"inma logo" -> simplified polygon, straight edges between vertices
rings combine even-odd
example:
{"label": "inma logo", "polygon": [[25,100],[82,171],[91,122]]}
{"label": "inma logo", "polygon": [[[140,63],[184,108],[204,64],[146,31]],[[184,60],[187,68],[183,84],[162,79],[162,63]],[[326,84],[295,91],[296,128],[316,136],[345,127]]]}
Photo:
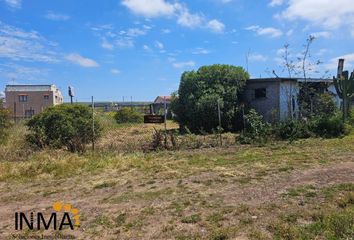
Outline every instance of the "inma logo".
{"label": "inma logo", "polygon": [[49,218],[44,216],[43,212],[36,212],[38,213],[30,212],[28,216],[23,212],[15,212],[15,230],[22,230],[27,227],[30,230],[42,230],[42,226],[46,231],[50,228],[57,230],[62,230],[66,225],[72,230],[79,227],[80,225],[79,217],[77,209],[72,207],[72,205],[67,203],[63,204],[58,201],[53,203],[52,207],[53,211]]}

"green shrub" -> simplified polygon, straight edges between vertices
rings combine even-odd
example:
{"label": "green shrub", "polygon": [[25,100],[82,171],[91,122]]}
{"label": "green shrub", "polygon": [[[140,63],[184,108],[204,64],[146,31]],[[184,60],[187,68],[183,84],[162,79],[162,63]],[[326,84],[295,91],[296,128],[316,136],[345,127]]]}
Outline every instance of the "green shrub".
{"label": "green shrub", "polygon": [[178,92],[173,95],[171,105],[171,110],[175,116],[175,120],[179,123],[183,130],[186,126],[193,133],[199,133],[203,131],[210,133],[217,128],[219,124],[218,115],[218,101],[219,101],[222,117],[221,127],[226,131],[233,131],[237,129],[238,112],[239,102],[238,96],[241,92],[249,76],[247,72],[241,67],[226,65],[215,64],[210,66],[204,66],[195,71],[187,71],[182,74]]}
{"label": "green shrub", "polygon": [[334,114],[336,115],[330,116],[315,117],[312,121],[311,127],[311,131],[315,133],[318,136],[329,138],[332,137],[337,137],[343,135],[345,132],[345,125],[343,122],[342,115],[339,113]]}
{"label": "green shrub", "polygon": [[321,94],[315,98],[313,107],[315,116],[319,117],[326,117],[335,115],[337,111],[337,107],[333,97],[328,93],[323,93],[325,94]]}
{"label": "green shrub", "polygon": [[4,102],[0,101],[0,143],[4,143],[6,140],[8,136],[8,129],[9,129],[11,125],[10,116],[10,112],[6,109],[3,107],[3,103]]}
{"label": "green shrub", "polygon": [[101,126],[96,119],[94,123],[95,127],[95,134],[93,137],[92,120],[92,112],[88,106],[74,104],[76,105],[60,105],[48,108],[41,113],[36,115],[27,122],[30,132],[26,137],[26,140],[31,144],[41,148],[47,147],[58,148],[66,148],[72,152],[83,152],[85,149],[85,145],[91,142],[93,138],[96,139],[100,136],[101,130]]}
{"label": "green shrub", "polygon": [[244,130],[239,137],[239,142],[247,144],[252,143],[263,143],[267,141],[269,137],[270,129],[270,124],[263,121],[263,117],[257,113],[254,109],[252,109],[244,116],[245,120],[245,126]]}
{"label": "green shrub", "polygon": [[131,108],[129,108],[125,107],[117,111],[115,115],[115,120],[116,118],[117,123],[139,123],[143,122],[143,114]]}
{"label": "green shrub", "polygon": [[286,121],[280,122],[274,125],[273,128],[273,133],[277,139],[278,138],[279,138],[283,140],[294,140],[304,138],[308,138],[314,135],[313,134],[310,130],[309,128],[309,124],[307,121],[299,120],[288,120]]}

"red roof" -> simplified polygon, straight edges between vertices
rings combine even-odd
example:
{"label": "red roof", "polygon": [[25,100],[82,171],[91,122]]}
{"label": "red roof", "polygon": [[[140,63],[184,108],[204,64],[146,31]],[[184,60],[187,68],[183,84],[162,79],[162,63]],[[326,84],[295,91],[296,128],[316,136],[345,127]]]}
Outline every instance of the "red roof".
{"label": "red roof", "polygon": [[165,101],[169,103],[171,100],[171,96],[157,96],[154,102],[155,103],[164,103]]}

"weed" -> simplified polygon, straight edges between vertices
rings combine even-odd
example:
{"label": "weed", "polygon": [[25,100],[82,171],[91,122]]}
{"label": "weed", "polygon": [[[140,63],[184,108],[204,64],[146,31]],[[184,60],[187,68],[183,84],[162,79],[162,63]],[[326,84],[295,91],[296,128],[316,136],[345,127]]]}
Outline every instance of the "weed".
{"label": "weed", "polygon": [[126,213],[122,213],[118,215],[115,219],[115,223],[117,227],[119,227],[123,225],[125,223],[126,219]]}
{"label": "weed", "polygon": [[201,218],[199,214],[195,214],[193,215],[187,216],[182,218],[181,221],[182,223],[193,224],[197,223],[197,222],[201,221]]}
{"label": "weed", "polygon": [[114,182],[103,182],[103,183],[95,185],[94,188],[95,189],[99,189],[112,187],[116,185],[116,183]]}

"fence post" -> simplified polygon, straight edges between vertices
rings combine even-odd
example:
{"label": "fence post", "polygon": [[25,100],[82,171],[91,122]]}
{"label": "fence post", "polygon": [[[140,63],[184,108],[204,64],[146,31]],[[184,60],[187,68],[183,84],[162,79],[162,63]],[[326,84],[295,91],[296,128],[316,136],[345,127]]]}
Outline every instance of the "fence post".
{"label": "fence post", "polygon": [[217,103],[218,111],[219,127],[219,134],[220,146],[222,146],[222,132],[221,128],[222,130],[221,123],[221,115],[220,104],[220,100],[218,99]]}
{"label": "fence post", "polygon": [[165,137],[165,148],[167,148],[167,108],[166,97],[164,97],[164,121]]}

